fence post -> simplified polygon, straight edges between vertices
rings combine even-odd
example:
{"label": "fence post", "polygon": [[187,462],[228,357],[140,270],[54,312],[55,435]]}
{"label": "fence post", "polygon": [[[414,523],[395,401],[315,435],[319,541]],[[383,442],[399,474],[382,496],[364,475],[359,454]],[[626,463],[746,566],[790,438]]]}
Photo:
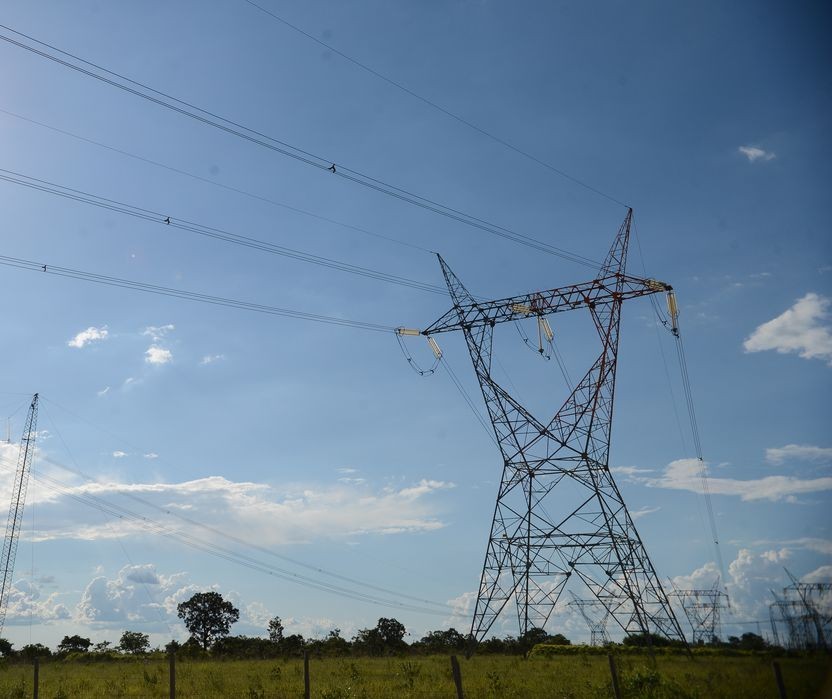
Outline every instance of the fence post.
{"label": "fence post", "polygon": [[776,681],[780,699],[786,699],[787,696],[785,686],[782,675],[780,665],[777,660],[772,661],[772,666]]}
{"label": "fence post", "polygon": [[176,693],[176,660],[175,653],[171,652],[169,656],[169,695],[170,699],[175,699]]}
{"label": "fence post", "polygon": [[609,665],[612,679],[612,685],[615,699],[621,699],[621,695],[617,670],[614,657],[611,653],[608,656]]}
{"label": "fence post", "polygon": [[311,695],[310,688],[309,658],[309,651],[304,651],[303,659],[304,665],[304,695],[305,699],[310,699]]}
{"label": "fence post", "polygon": [[456,687],[457,699],[464,699],[460,667],[456,656],[452,654],[450,658],[453,678]]}

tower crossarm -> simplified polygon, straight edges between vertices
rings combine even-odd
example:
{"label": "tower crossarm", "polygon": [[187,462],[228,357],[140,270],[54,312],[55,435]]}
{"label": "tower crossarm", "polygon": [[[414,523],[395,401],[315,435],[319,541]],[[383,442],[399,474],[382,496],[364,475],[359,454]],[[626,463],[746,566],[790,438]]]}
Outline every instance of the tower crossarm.
{"label": "tower crossarm", "polygon": [[550,314],[583,308],[590,308],[644,296],[672,291],[672,286],[661,281],[631,276],[623,273],[612,273],[591,281],[490,301],[471,301],[456,305],[422,332],[425,336],[462,329],[471,329],[534,316],[543,317]]}

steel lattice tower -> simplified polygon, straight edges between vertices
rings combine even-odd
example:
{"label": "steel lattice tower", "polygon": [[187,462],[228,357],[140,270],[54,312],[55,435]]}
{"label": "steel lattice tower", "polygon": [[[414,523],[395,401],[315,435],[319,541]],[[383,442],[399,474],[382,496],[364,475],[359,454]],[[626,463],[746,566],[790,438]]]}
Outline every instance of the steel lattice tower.
{"label": "steel lattice tower", "polygon": [[[602,646],[611,642],[606,629],[608,618],[608,612],[597,599],[579,599],[570,591],[572,599],[567,605],[576,607],[590,630],[591,638],[590,642],[592,646]],[[600,609],[601,614],[599,619],[595,615]]]}
{"label": "steel lattice tower", "polygon": [[721,633],[720,612],[725,606],[727,595],[719,589],[719,579],[711,589],[698,589],[674,590],[671,594],[678,598],[692,630],[692,640],[693,644],[704,643],[710,643],[717,639]]}
{"label": "steel lattice tower", "polygon": [[[476,301],[440,256],[439,260],[454,307],[421,333],[428,336],[462,329],[504,463],[471,630],[471,639],[480,642],[509,601],[515,601],[521,634],[545,625],[568,581],[574,576],[580,579],[625,633],[653,633],[684,641],[683,633],[608,466],[621,306],[625,300],[671,291],[670,285],[625,274],[632,214],[630,209],[597,276],[589,282],[487,302]],[[589,311],[600,341],[600,354],[552,419],[539,420],[491,377],[492,334],[498,323],[580,309]]]}
{"label": "steel lattice tower", "polygon": [[829,639],[832,628],[832,582],[817,582],[811,583],[801,582],[786,569],[787,574],[793,583],[783,589],[783,596],[779,597],[772,591],[776,601],[770,605],[770,620],[776,644],[781,645],[780,628],[785,627],[787,632],[783,639],[785,647],[796,649],[818,648],[826,650],[829,646]]}
{"label": "steel lattice tower", "polygon": [[35,393],[31,402],[25,423],[19,452],[18,461],[12,492],[2,555],[2,586],[0,586],[0,630],[1,632],[6,618],[8,598],[13,579],[13,573],[19,537],[19,530],[22,519],[26,493],[32,460],[34,455],[37,425],[38,403],[38,394]]}

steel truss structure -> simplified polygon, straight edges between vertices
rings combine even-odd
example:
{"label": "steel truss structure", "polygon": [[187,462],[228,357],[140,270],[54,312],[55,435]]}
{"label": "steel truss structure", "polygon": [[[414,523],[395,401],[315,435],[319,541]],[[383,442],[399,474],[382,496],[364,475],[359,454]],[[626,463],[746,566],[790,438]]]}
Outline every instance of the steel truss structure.
{"label": "steel truss structure", "polygon": [[0,632],[4,626],[7,610],[9,593],[13,582],[13,573],[19,538],[20,525],[22,521],[25,499],[34,452],[37,433],[38,393],[33,396],[27,415],[20,446],[17,467],[14,480],[0,566],[2,570],[2,584],[0,584]]}
{"label": "steel truss structure", "polygon": [[[570,578],[578,578],[626,634],[650,633],[684,641],[683,633],[611,473],[608,464],[619,337],[620,311],[624,301],[672,290],[666,283],[628,275],[625,271],[633,210],[629,211],[597,276],[588,282],[486,302],[475,300],[440,256],[439,261],[454,307],[421,333],[428,337],[457,330],[463,332],[504,463],[471,629],[472,641],[482,640],[507,603],[515,602],[521,634],[545,626]],[[544,421],[537,418],[493,379],[491,372],[493,331],[498,323],[577,310],[589,311],[600,341],[600,354],[554,416]]]}
{"label": "steel truss structure", "polygon": [[832,629],[832,582],[817,582],[813,583],[801,582],[787,570],[785,571],[793,583],[783,589],[783,594],[779,597],[774,593],[775,600],[770,606],[770,620],[776,644],[789,649],[819,649],[828,650]]}
{"label": "steel truss structure", "polygon": [[591,645],[596,646],[603,646],[611,642],[606,629],[608,618],[608,613],[606,609],[597,599],[579,599],[570,591],[572,599],[567,605],[577,608],[582,617],[590,630],[591,638]]}
{"label": "steel truss structure", "polygon": [[679,599],[683,610],[692,630],[692,644],[711,643],[717,640],[721,634],[720,612],[726,605],[728,595],[719,589],[719,579],[711,589],[700,589],[674,590],[671,594]]}

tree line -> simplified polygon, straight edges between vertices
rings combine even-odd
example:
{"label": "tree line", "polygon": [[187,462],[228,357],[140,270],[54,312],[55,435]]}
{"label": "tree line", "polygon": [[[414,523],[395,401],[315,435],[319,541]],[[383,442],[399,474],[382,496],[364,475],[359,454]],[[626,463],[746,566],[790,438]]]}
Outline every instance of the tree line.
{"label": "tree line", "polygon": [[[324,638],[306,639],[300,634],[287,635],[280,617],[275,616],[268,623],[265,637],[231,636],[231,626],[239,620],[239,610],[215,591],[197,593],[177,606],[177,613],[190,635],[184,644],[172,639],[163,649],[166,653],[184,657],[214,656],[244,658],[293,657],[306,653],[319,656],[429,654],[459,653],[467,650],[468,638],[453,628],[431,631],[417,641],[406,643],[406,627],[394,618],[380,618],[375,627],[359,630],[351,640],[342,637],[340,628],[333,628]],[[148,633],[126,630],[116,645],[106,640],[93,644],[91,640],[79,635],[65,636],[54,651],[39,643],[29,644],[16,652],[8,640],[0,638],[0,656],[25,660],[56,655],[63,657],[71,655],[100,659],[140,655],[151,652]],[[541,628],[535,628],[518,637],[488,638],[477,645],[477,654],[527,654],[536,644],[571,645],[571,641],[559,633],[551,635]],[[752,633],[745,633],[741,638],[731,637],[726,645],[713,638],[712,645],[762,651],[768,645],[764,639]],[[650,646],[685,645],[653,634],[630,635],[622,641],[625,646]]]}

